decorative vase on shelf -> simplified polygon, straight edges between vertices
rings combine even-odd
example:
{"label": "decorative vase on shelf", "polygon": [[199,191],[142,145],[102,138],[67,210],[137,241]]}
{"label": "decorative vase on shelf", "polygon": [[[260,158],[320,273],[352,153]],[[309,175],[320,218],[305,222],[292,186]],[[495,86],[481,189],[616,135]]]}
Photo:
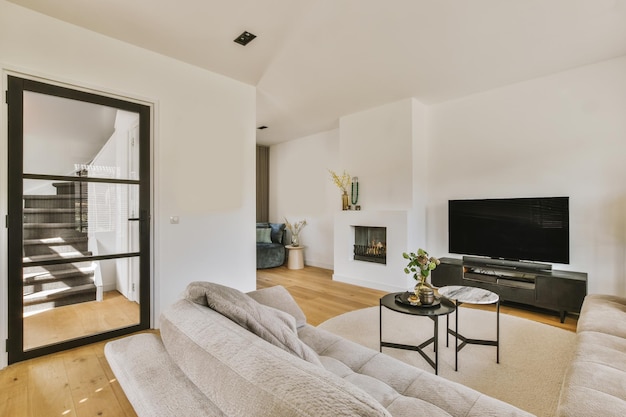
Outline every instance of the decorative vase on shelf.
{"label": "decorative vase on shelf", "polygon": [[342,197],[342,210],[348,210],[349,204],[349,197],[347,193],[348,192],[344,190],[341,197]]}
{"label": "decorative vase on shelf", "polygon": [[298,247],[299,245],[299,235],[297,234],[293,234],[292,232],[291,239],[291,245],[295,247]]}

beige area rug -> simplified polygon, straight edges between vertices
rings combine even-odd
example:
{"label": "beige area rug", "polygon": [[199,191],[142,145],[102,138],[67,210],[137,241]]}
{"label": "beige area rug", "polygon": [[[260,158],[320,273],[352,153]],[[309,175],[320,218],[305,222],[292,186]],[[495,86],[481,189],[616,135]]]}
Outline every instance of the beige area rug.
{"label": "beige area rug", "polygon": [[[446,347],[445,316],[439,319],[439,375],[447,379],[458,382],[493,397],[497,398],[541,417],[555,416],[563,376],[570,361],[573,356],[575,333],[547,325],[500,313],[500,363],[496,364],[496,348],[492,346],[466,345],[459,353],[459,370],[455,373],[454,337],[450,336],[450,347]],[[372,307],[343,314],[322,323],[319,327],[375,350],[379,350],[379,307]],[[383,341],[403,344],[418,345],[433,336],[434,322],[428,318],[407,315],[393,312],[383,307]],[[466,337],[476,339],[496,339],[496,312],[461,307],[459,319],[460,333]],[[409,364],[434,373],[433,368],[416,352],[383,347],[383,352]],[[434,359],[433,345],[424,349]],[[450,323],[454,328],[454,315],[450,315]]]}

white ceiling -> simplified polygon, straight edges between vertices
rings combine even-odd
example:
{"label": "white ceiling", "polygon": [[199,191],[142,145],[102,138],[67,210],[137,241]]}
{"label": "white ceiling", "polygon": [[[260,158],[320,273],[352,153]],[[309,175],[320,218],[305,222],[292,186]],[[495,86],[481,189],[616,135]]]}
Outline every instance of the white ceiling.
{"label": "white ceiling", "polygon": [[[74,0],[10,0],[15,3],[57,18],[230,77],[257,87],[257,124],[270,127],[257,133],[257,143],[269,145],[334,128],[341,116],[409,97],[431,104],[592,63],[626,54],[626,0],[237,0],[116,0],[96,1]],[[245,29],[259,36],[245,48],[232,41]]]}

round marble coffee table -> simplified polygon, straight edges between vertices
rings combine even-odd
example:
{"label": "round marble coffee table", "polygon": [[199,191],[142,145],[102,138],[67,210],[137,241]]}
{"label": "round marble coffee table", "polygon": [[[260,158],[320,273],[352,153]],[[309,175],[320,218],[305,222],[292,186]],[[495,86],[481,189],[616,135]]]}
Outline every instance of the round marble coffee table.
{"label": "round marble coffee table", "polygon": [[[455,371],[458,371],[458,352],[468,344],[472,344],[492,346],[496,346],[496,363],[499,363],[499,337],[500,333],[499,318],[500,302],[499,295],[491,291],[476,287],[462,286],[446,286],[438,289],[438,293],[443,297],[454,301],[457,307],[455,317],[455,330],[449,328],[449,320],[447,320],[447,338],[449,333],[455,337]],[[471,304],[481,304],[483,305],[496,304],[496,340],[471,339],[459,334],[458,329],[459,306],[464,303]],[[446,339],[446,345],[448,345],[448,339]],[[459,346],[459,339],[462,342]]]}

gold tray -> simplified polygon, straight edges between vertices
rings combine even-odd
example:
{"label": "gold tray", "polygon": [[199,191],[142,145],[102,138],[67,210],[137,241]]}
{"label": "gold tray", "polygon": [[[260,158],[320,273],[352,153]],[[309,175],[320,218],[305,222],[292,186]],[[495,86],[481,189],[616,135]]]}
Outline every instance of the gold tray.
{"label": "gold tray", "polygon": [[409,300],[409,297],[415,293],[407,292],[396,294],[395,301],[402,304],[415,307],[426,308],[431,308],[438,307],[441,303],[439,298],[435,298],[432,304],[428,305],[422,305],[418,299],[415,304]]}

